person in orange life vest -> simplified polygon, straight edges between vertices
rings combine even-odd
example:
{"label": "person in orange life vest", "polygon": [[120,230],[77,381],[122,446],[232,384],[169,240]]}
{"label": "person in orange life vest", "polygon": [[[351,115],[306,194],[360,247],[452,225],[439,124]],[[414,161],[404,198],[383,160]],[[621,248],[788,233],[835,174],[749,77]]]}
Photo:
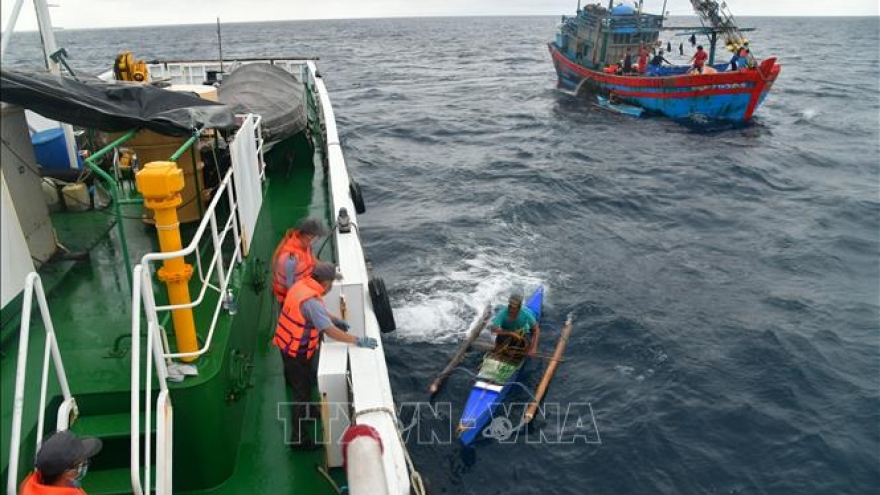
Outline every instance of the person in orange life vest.
{"label": "person in orange life vest", "polygon": [[301,221],[296,228],[288,231],[277,246],[272,258],[273,272],[273,290],[279,303],[283,303],[287,291],[298,279],[309,276],[317,261],[316,257],[312,252],[311,243],[318,238],[327,235],[327,231],[314,219],[308,218]]}
{"label": "person in orange life vest", "polygon": [[96,455],[102,449],[102,443],[100,439],[89,437],[79,437],[66,430],[55,433],[43,442],[35,461],[35,470],[23,481],[18,495],[83,495],[87,493],[80,487],[82,479],[86,475],[90,459]]}
{"label": "person in orange life vest", "polygon": [[346,322],[331,315],[328,311],[322,298],[331,288],[334,280],[338,278],[335,265],[327,262],[317,262],[310,276],[300,279],[287,292],[272,343],[280,349],[284,370],[285,381],[292,390],[292,420],[291,447],[298,450],[313,450],[319,447],[300,428],[302,421],[317,419],[318,413],[311,403],[311,392],[316,382],[317,362],[316,354],[319,348],[322,332],[335,340],[370,349],[376,348],[378,344],[376,339],[369,337],[356,337],[346,333],[348,326]]}
{"label": "person in orange life vest", "polygon": [[698,45],[696,53],[690,58],[693,62],[693,68],[700,74],[702,74],[705,63],[708,58],[708,54],[703,50],[703,45]]}

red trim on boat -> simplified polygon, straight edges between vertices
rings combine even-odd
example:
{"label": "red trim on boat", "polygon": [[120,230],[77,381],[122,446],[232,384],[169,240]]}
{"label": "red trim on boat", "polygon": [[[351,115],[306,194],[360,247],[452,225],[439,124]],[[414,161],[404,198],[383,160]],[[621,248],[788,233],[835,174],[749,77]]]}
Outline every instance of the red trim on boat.
{"label": "red trim on boat", "polygon": [[[760,69],[701,75],[684,75],[655,77],[623,76],[603,73],[595,70],[588,69],[569,60],[555,48],[551,42],[550,49],[553,59],[568,69],[580,75],[601,83],[626,86],[634,88],[685,88],[699,86],[705,86],[731,84],[751,84],[763,86],[765,82],[774,80],[779,72],[779,66],[775,65],[775,58],[770,58],[762,62]],[[670,93],[668,97],[694,96],[689,93]],[[722,94],[740,93],[744,91],[733,90]]]}

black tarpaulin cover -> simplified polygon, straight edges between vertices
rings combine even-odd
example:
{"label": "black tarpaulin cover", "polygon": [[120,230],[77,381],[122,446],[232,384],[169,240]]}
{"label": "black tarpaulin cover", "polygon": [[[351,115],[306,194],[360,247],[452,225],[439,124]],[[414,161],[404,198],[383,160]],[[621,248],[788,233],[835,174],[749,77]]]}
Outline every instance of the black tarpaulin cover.
{"label": "black tarpaulin cover", "polygon": [[110,83],[99,80],[82,82],[69,78],[44,73],[7,70],[3,69],[0,73],[0,101],[18,105],[51,119],[79,126],[111,132],[120,132],[136,129],[148,129],[165,135],[182,136],[191,135],[196,128],[228,129],[235,127],[234,113],[229,106],[203,99],[193,94],[164,90],[148,85],[133,83]]}
{"label": "black tarpaulin cover", "polygon": [[262,116],[263,139],[271,142],[280,140],[300,132],[307,126],[307,119],[303,85],[294,75],[279,67],[263,63],[243,64],[224,78],[219,88],[218,99],[234,108],[236,113],[254,113]]}

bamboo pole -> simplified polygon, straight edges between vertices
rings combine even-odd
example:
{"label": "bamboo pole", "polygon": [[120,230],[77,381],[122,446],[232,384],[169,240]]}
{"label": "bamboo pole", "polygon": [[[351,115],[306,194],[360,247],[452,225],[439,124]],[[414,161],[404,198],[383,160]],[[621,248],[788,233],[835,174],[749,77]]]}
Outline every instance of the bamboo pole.
{"label": "bamboo pole", "polygon": [[537,389],[533,401],[530,403],[524,416],[524,421],[527,425],[534,417],[539,405],[545,394],[552,378],[560,361],[572,329],[573,316],[569,314],[558,341],[553,355]]}
{"label": "bamboo pole", "polygon": [[[486,352],[490,352],[495,350],[495,344],[491,342],[485,341],[476,341],[471,344],[471,348],[477,350]],[[558,360],[555,356],[544,354],[536,354],[532,355],[527,353],[522,354],[527,358],[532,359],[555,360],[564,362],[566,360],[563,358],[558,358]]]}
{"label": "bamboo pole", "polygon": [[464,342],[459,347],[456,353],[444,369],[431,384],[428,391],[433,395],[437,393],[445,380],[453,370],[461,362],[474,341],[489,321],[491,314],[491,305],[487,305],[479,318],[475,322],[469,331]]}

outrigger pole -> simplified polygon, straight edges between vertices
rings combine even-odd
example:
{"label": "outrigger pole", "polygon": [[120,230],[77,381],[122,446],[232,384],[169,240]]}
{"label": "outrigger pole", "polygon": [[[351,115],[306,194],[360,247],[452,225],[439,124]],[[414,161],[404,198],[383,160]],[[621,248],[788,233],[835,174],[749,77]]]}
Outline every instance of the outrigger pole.
{"label": "outrigger pole", "polygon": [[445,380],[463,359],[469,349],[488,322],[492,313],[490,305],[486,305],[485,309],[479,318],[475,322],[469,331],[465,340],[460,346],[456,353],[447,365],[429,387],[429,391],[432,396],[438,392]]}
{"label": "outrigger pole", "polygon": [[535,397],[529,405],[524,416],[524,423],[527,424],[533,419],[540,403],[546,393],[547,389],[552,378],[560,361],[572,329],[573,315],[569,314],[558,341],[553,355],[543,376],[536,391]]}

